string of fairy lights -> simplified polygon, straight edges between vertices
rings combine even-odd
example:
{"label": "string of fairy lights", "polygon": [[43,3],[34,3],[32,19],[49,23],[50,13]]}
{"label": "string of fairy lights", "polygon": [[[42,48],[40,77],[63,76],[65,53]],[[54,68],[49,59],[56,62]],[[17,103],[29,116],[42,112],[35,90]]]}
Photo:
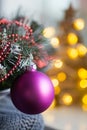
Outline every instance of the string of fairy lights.
{"label": "string of fairy lights", "polygon": [[[61,55],[57,58],[53,60],[51,68],[46,71],[48,72],[46,72],[52,81],[52,82],[54,86],[55,94],[55,98],[51,106],[53,108],[57,105],[64,105],[69,106],[73,104],[77,97],[76,96],[74,97],[75,92],[72,91],[74,90],[70,90],[70,94],[68,90],[66,93],[66,91],[62,93],[63,88],[59,85],[61,84],[62,86],[63,82],[64,82],[68,79],[67,74],[66,72],[67,71],[69,72],[67,69],[67,66],[69,70],[69,68],[65,63],[63,60],[62,56]],[[78,59],[79,57],[82,58],[87,55],[87,49],[86,45],[82,44],[83,43],[78,43],[79,41],[78,37],[75,32],[69,32],[67,35],[67,42],[68,46],[66,52],[66,56],[67,54],[68,59],[73,60],[71,61]],[[78,81],[75,87],[77,87],[79,94],[79,91],[83,91],[83,95],[81,95],[80,102],[80,104],[83,109],[83,110],[87,110],[87,93],[85,91],[87,88],[87,68],[80,65],[79,66],[79,68],[75,70],[74,69],[70,70],[70,74],[71,72],[72,74],[72,78],[77,78],[77,82]],[[62,46],[62,45],[58,36],[55,36],[56,32],[56,29],[53,27],[46,27],[43,32],[44,37],[49,38],[51,46],[57,50]],[[76,18],[78,19],[74,19],[73,24],[72,24],[74,29],[77,31],[80,31],[84,29],[85,25],[85,21],[81,18]],[[60,98],[59,99],[59,104],[58,103],[57,104],[58,100],[56,100],[56,97]],[[67,85],[68,87],[68,84],[72,84],[72,81],[71,83],[67,83]],[[63,54],[65,50],[63,48]],[[66,65],[66,70],[66,71],[64,69]],[[79,61],[78,63],[79,65]]]}

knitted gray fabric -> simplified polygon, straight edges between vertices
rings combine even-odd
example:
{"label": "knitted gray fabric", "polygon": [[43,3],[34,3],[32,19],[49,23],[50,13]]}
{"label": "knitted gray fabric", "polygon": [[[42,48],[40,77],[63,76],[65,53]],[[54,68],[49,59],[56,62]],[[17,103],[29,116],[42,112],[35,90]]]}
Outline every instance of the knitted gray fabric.
{"label": "knitted gray fabric", "polygon": [[0,130],[43,130],[44,128],[44,124],[43,119],[41,115],[42,114],[32,115],[25,114],[17,110],[12,103],[9,96],[8,95],[2,98],[0,98]]}

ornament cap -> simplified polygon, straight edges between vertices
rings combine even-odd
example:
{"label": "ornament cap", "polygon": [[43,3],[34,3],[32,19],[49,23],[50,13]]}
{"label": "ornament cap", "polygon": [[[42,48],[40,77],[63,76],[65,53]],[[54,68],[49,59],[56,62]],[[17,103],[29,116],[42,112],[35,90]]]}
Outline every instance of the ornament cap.
{"label": "ornament cap", "polygon": [[27,70],[35,71],[37,68],[36,64],[33,62],[33,56],[31,52],[29,55],[29,66],[27,66]]}
{"label": "ornament cap", "polygon": [[26,67],[26,70],[30,70],[33,71],[37,70],[37,67],[35,63],[31,61],[29,65],[29,66]]}

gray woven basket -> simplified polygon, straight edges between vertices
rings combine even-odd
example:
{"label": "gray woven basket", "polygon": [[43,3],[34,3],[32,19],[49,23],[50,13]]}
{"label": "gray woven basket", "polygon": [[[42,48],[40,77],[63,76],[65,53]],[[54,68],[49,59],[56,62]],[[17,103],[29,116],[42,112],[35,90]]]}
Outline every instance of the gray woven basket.
{"label": "gray woven basket", "polygon": [[16,109],[12,103],[9,95],[9,91],[5,91],[5,96],[3,92],[0,92],[0,130],[44,130],[44,122],[41,114],[33,115],[31,115],[25,114]]}

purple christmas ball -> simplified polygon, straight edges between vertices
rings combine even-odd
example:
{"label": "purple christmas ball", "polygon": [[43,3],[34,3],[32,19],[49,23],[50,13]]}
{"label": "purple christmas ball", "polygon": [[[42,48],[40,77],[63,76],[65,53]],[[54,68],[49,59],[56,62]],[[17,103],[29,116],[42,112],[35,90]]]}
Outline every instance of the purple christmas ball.
{"label": "purple christmas ball", "polygon": [[48,76],[41,72],[34,70],[30,70],[28,71],[27,71],[23,74],[20,76],[18,80],[16,80],[14,85],[11,89],[11,98],[13,103],[17,109],[18,109],[22,112],[28,114],[38,114],[46,110],[51,104],[54,98],[54,88],[52,83]]}

